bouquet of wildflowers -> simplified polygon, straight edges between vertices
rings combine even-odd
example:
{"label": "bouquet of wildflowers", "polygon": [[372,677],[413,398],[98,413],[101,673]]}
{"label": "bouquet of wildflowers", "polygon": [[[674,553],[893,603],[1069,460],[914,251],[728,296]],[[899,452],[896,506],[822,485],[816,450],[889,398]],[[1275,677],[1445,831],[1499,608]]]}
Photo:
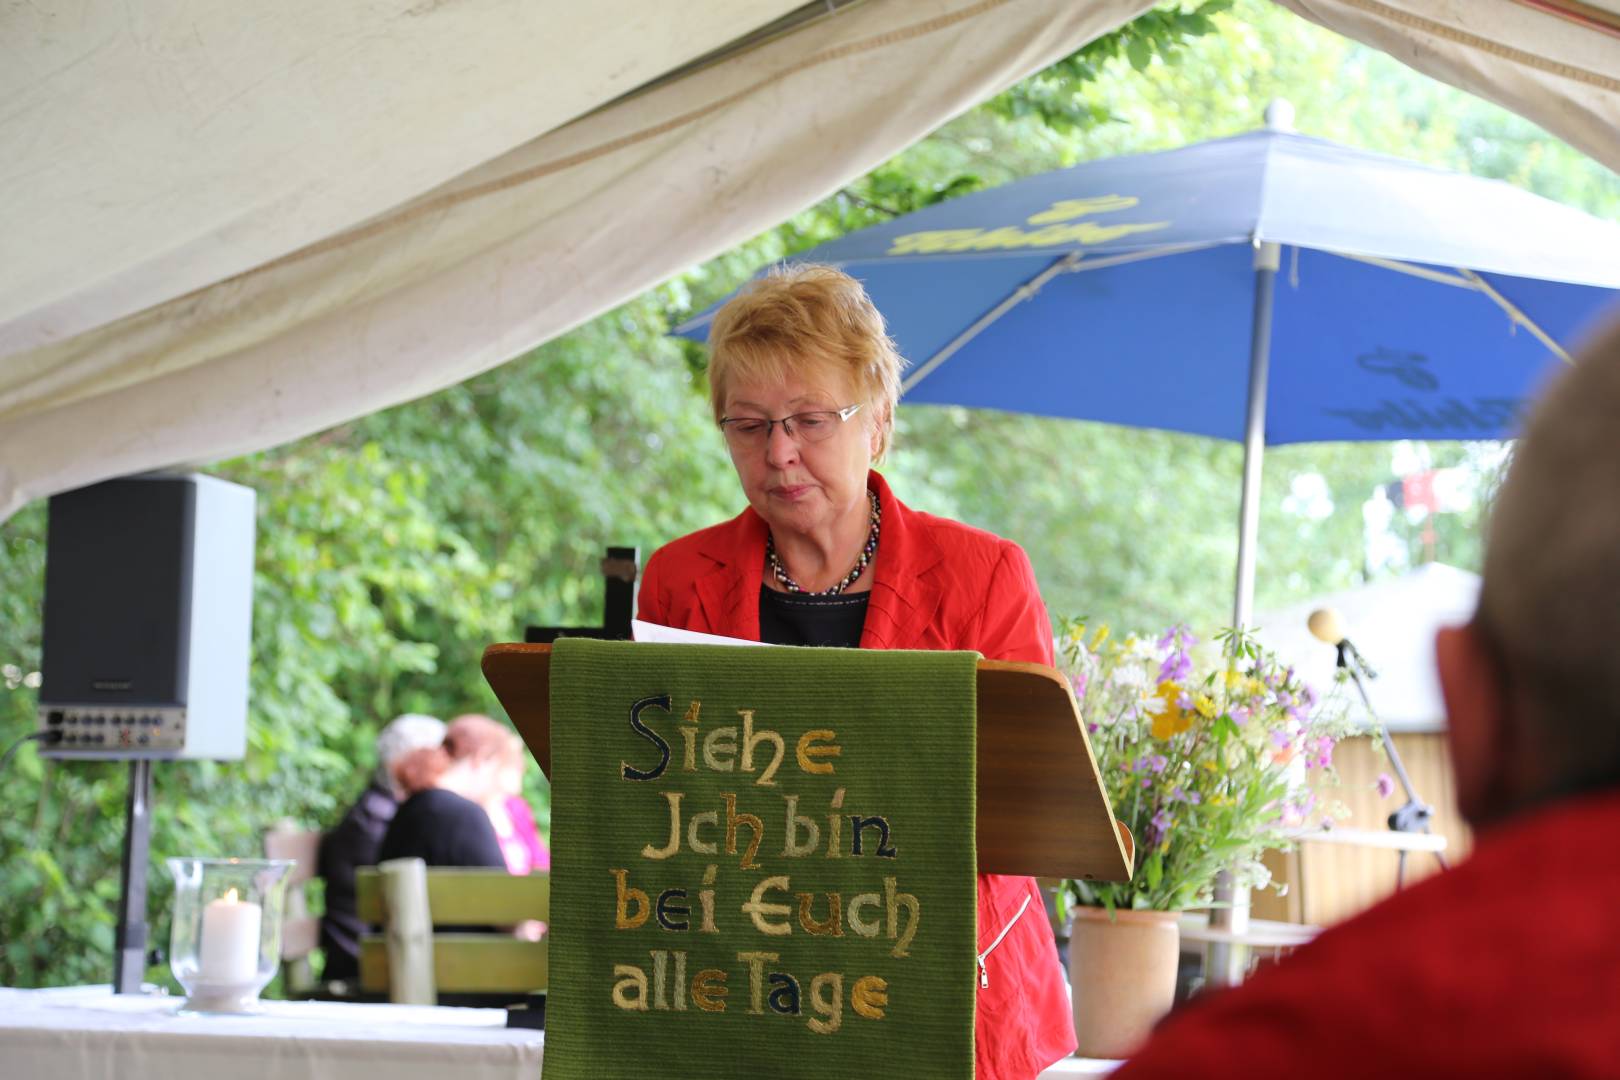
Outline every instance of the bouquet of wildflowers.
{"label": "bouquet of wildflowers", "polygon": [[1334,811],[1318,804],[1312,780],[1331,771],[1334,745],[1351,730],[1339,698],[1324,702],[1243,631],[1227,630],[1206,648],[1182,625],[1156,639],[1112,638],[1106,626],[1089,632],[1083,623],[1070,620],[1062,626],[1060,663],[1070,678],[1114,813],[1130,829],[1136,844],[1135,874],[1129,883],[1069,881],[1067,887],[1076,902],[1113,909],[1181,910],[1208,905],[1217,872],[1231,869],[1237,883],[1260,888],[1271,879],[1260,859],[1265,850],[1290,847],[1290,838]]}

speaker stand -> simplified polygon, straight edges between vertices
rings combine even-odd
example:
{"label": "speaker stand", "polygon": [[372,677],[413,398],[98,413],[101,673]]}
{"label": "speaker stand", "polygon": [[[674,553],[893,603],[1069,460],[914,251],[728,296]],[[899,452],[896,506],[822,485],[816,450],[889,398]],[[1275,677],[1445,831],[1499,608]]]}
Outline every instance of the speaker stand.
{"label": "speaker stand", "polygon": [[152,784],[150,759],[137,759],[130,762],[125,831],[122,858],[121,892],[118,904],[113,989],[116,994],[140,994],[145,972],[149,929],[146,920],[147,876],[150,842],[150,819]]}

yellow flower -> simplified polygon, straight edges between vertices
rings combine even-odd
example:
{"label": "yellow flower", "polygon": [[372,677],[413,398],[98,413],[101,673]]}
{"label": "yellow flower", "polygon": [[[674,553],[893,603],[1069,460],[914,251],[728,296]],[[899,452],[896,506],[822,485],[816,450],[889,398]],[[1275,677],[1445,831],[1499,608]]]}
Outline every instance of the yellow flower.
{"label": "yellow flower", "polygon": [[1086,627],[1084,623],[1077,623],[1071,629],[1068,636],[1068,640],[1071,645],[1079,646],[1084,644],[1086,632]]}
{"label": "yellow flower", "polygon": [[1196,696],[1194,703],[1197,712],[1206,719],[1213,719],[1217,714],[1217,706],[1213,699],[1206,694],[1201,693]]}
{"label": "yellow flower", "polygon": [[1228,689],[1241,687],[1244,683],[1246,677],[1240,672],[1234,668],[1226,670],[1225,677],[1225,683]]}
{"label": "yellow flower", "polygon": [[1091,647],[1093,651],[1097,651],[1110,636],[1110,628],[1105,624],[1098,628],[1094,637]]}
{"label": "yellow flower", "polygon": [[1207,760],[1202,763],[1203,768],[1212,773],[1218,771],[1218,764],[1213,760]]}
{"label": "yellow flower", "polygon": [[1151,733],[1153,737],[1162,740],[1170,738],[1189,729],[1192,723],[1192,716],[1180,707],[1179,700],[1182,690],[1173,683],[1167,682],[1159,686],[1157,692],[1159,708],[1155,709],[1150,705],[1148,714],[1152,716]]}

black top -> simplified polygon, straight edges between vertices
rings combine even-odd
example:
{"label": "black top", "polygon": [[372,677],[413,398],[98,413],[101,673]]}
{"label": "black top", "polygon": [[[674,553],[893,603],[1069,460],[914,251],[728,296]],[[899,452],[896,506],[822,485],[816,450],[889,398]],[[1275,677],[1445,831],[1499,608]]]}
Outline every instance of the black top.
{"label": "black top", "polygon": [[391,792],[373,783],[348,811],[337,826],[324,834],[319,845],[318,874],[325,883],[325,911],[320,923],[320,941],[326,960],[322,978],[352,980],[358,977],[359,938],[370,929],[358,917],[355,881],[356,867],[376,865],[380,844],[399,806]]}
{"label": "black top", "polygon": [[485,811],[475,803],[447,790],[431,788],[414,794],[402,804],[387,830],[378,853],[378,861],[408,857],[421,857],[430,866],[507,868],[494,827]]}
{"label": "black top", "polygon": [[817,595],[777,592],[762,584],[760,600],[760,641],[771,644],[846,647],[859,647],[868,605],[869,592],[851,594]]}

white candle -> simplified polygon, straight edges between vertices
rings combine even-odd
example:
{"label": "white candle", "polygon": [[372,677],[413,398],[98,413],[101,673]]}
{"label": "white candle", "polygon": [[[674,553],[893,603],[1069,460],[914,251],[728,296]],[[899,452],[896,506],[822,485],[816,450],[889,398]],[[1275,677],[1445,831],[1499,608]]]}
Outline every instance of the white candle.
{"label": "white candle", "polygon": [[259,904],[238,900],[237,889],[229,889],[224,896],[208,903],[203,912],[199,949],[199,976],[203,982],[218,985],[238,985],[252,983],[257,978],[262,912]]}

